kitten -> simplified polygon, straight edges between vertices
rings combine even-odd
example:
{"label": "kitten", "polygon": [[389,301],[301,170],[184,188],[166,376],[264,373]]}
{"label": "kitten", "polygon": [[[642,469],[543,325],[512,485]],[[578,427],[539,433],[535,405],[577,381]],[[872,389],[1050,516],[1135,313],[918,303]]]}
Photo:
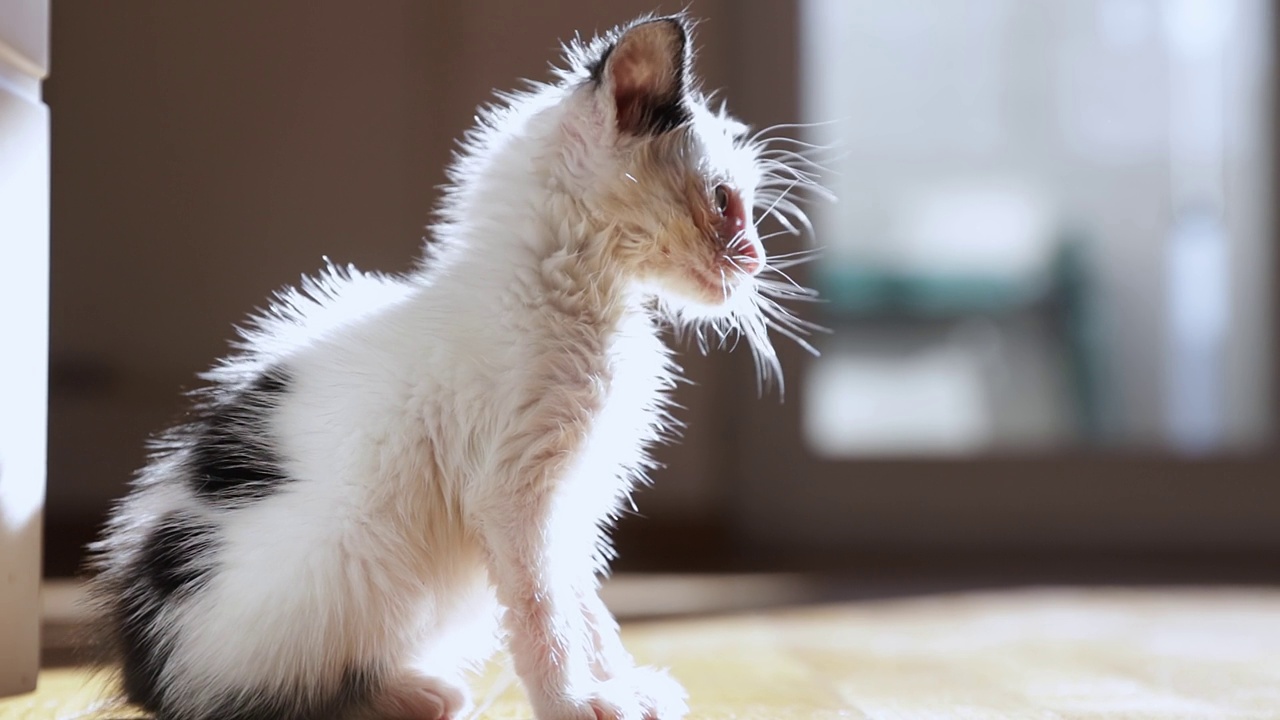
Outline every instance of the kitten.
{"label": "kitten", "polygon": [[746,336],[765,380],[779,372],[767,328],[793,335],[805,325],[769,299],[805,293],[763,273],[768,267],[751,208],[803,220],[786,193],[813,180],[792,152],[769,145],[723,113],[710,111],[691,77],[690,26],[683,16],[641,19],[588,44],[572,43],[556,82],[502,98],[467,136],[421,268],[403,278],[334,267],[277,297],[270,310],[243,331],[238,352],[211,369],[186,423],[161,434],[146,465],[95,547],[94,593],[118,660],[125,697],[163,720],[325,720],[350,717],[457,718],[472,707],[464,676],[505,641],[538,718],[680,718],[686,711],[684,690],[662,670],[636,667],[596,590],[609,556],[606,529],[648,466],[646,450],[671,424],[664,407],[676,370],[657,330],[662,321]]}

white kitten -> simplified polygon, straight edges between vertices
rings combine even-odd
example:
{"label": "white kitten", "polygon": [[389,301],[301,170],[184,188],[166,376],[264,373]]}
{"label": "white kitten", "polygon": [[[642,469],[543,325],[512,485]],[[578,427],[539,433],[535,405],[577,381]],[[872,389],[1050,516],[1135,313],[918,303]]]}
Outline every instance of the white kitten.
{"label": "white kitten", "polygon": [[166,432],[97,546],[95,593],[120,664],[125,696],[165,720],[326,720],[345,717],[456,718],[471,706],[463,675],[505,642],[539,718],[678,718],[685,713],[685,692],[663,671],[636,667],[596,589],[608,557],[606,529],[648,464],[646,450],[669,425],[663,406],[674,370],[655,324],[659,318],[746,336],[764,376],[778,373],[766,327],[792,334],[801,324],[767,297],[804,294],[760,275],[767,263],[750,208],[800,216],[785,193],[812,178],[722,112],[712,113],[693,85],[688,21],[678,17],[642,19],[588,45],[574,44],[556,84],[539,86],[486,112],[456,161],[433,244],[420,270],[400,279],[334,268],[277,297],[272,309],[244,333],[239,352],[210,371],[187,423]]}

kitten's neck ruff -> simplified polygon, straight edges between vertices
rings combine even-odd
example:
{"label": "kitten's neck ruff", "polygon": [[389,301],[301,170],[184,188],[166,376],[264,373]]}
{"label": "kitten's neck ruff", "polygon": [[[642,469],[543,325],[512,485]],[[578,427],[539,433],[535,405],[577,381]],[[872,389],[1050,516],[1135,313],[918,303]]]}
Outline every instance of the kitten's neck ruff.
{"label": "kitten's neck ruff", "polygon": [[455,169],[455,185],[441,214],[444,222],[434,228],[440,245],[429,252],[426,273],[433,283],[450,277],[488,296],[493,309],[505,315],[522,308],[567,315],[603,330],[635,312],[648,314],[645,294],[612,255],[614,228],[600,223],[587,212],[575,186],[577,170],[601,161],[583,150],[576,135],[580,123],[592,121],[566,109],[564,91],[548,88],[517,105],[518,111],[470,142],[469,155],[460,159]]}

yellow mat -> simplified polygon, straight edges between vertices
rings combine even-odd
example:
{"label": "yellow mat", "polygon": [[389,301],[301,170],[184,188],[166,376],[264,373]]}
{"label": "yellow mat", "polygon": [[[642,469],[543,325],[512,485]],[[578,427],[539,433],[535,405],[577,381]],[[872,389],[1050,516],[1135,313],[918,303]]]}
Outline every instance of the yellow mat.
{"label": "yellow mat", "polygon": [[[669,666],[691,691],[691,719],[782,720],[792,718],[900,720],[1013,718],[1043,720],[1099,718],[1156,719],[1280,718],[1280,590],[1048,590],[952,595],[719,618],[628,625],[628,644],[642,661]],[[0,720],[136,717],[124,711],[86,713],[99,698],[101,687],[80,670],[56,669],[43,672],[37,693],[0,702]],[[532,717],[519,689],[496,666],[476,684],[478,698],[495,697],[480,717],[499,719]]]}

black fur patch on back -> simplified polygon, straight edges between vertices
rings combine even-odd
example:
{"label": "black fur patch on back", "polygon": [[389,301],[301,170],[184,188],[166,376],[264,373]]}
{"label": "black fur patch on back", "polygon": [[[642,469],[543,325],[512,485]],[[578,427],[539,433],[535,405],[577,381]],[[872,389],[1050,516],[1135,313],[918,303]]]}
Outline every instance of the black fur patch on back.
{"label": "black fur patch on back", "polygon": [[113,623],[117,630],[116,644],[119,654],[122,685],[127,700],[153,712],[157,710],[160,699],[158,693],[159,677],[168,657],[164,639],[158,635],[157,623],[163,605],[159,599],[144,588],[126,590],[117,601]]}
{"label": "black fur patch on back", "polygon": [[[346,717],[372,703],[382,686],[382,674],[372,669],[349,667],[339,679],[325,686],[304,686],[299,683],[273,688],[251,687],[225,689],[213,704],[197,711],[187,708],[181,695],[166,695],[164,671],[171,655],[172,629],[165,621],[166,612],[181,612],[181,600],[199,592],[208,580],[220,540],[216,526],[200,517],[175,511],[159,519],[138,543],[132,562],[115,581],[116,591],[112,611],[123,689],[128,701],[155,715],[156,720],[328,720]],[[216,682],[216,678],[193,678],[203,680]]]}
{"label": "black fur patch on back", "polygon": [[174,513],[162,519],[153,530],[148,538],[138,559],[137,575],[148,580],[156,593],[162,598],[167,598],[174,593],[196,589],[207,577],[208,563],[197,562],[215,548],[218,539],[214,526],[196,518]]}
{"label": "black fur patch on back", "polygon": [[169,655],[168,644],[159,621],[163,609],[176,601],[178,596],[198,591],[206,580],[210,564],[209,554],[216,551],[218,540],[216,528],[202,519],[179,513],[172,513],[161,518],[143,540],[132,563],[129,586],[123,588],[116,602],[114,623],[118,633],[117,644],[120,649],[124,690],[130,701],[154,712],[160,705],[160,675]]}
{"label": "black fur patch on back", "polygon": [[192,486],[201,497],[214,502],[243,502],[267,497],[287,480],[267,432],[268,414],[279,404],[289,387],[289,378],[282,369],[272,367],[244,388],[222,394],[211,393],[196,409],[196,419],[181,429],[191,447],[190,466]]}

